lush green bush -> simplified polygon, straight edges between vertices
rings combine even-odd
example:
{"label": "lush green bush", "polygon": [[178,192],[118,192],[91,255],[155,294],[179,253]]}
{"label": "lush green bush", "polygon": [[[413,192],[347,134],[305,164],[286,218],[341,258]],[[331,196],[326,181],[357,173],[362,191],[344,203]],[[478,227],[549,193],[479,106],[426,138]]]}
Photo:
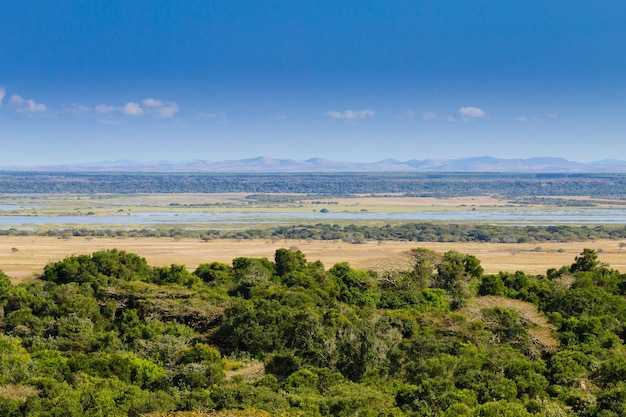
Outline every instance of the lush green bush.
{"label": "lush green bush", "polygon": [[[420,247],[410,253],[416,264],[406,270],[382,272],[360,271],[341,261],[326,271],[320,262],[310,262],[297,250],[279,249],[273,261],[263,258],[236,258],[231,265],[207,262],[191,273],[182,265],[152,268],[136,255],[114,250],[69,258],[46,267],[41,279],[15,286],[0,272],[0,414],[9,416],[158,415],[174,410],[210,415],[412,416],[604,416],[625,414],[626,339],[626,276],[603,265],[594,250],[584,250],[571,265],[550,269],[545,276],[520,272],[484,275],[477,258],[455,252],[439,254]],[[551,319],[551,325],[537,319],[537,309]],[[554,344],[550,350],[542,346],[547,338]]]}

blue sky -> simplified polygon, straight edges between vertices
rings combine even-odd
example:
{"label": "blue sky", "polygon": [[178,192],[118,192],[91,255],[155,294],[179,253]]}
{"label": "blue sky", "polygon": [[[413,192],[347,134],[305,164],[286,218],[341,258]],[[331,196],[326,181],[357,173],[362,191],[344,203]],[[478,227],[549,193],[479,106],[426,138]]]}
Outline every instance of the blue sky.
{"label": "blue sky", "polygon": [[430,1],[242,1],[117,1],[24,0],[0,2],[0,135],[0,165],[54,164],[126,159],[142,161],[226,160],[261,156],[302,159],[315,157],[354,162],[371,162],[389,158],[403,159],[456,158],[487,155],[508,158],[555,156],[583,162],[612,158],[626,160],[626,2],[620,0]]}

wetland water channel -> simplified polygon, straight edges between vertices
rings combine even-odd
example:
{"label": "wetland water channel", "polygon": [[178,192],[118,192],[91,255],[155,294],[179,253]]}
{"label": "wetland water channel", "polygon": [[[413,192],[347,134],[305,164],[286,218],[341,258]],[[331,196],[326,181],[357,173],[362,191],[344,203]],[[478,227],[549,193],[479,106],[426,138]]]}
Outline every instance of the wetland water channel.
{"label": "wetland water channel", "polygon": [[477,222],[519,225],[592,224],[626,224],[626,208],[543,209],[539,210],[515,209],[508,208],[492,209],[485,210],[424,211],[395,213],[375,212],[235,212],[135,212],[122,215],[104,216],[52,216],[0,215],[0,228],[16,228],[31,229],[41,225],[64,226],[147,226],[163,226],[172,225],[203,226],[219,228],[227,227],[234,228],[258,225],[267,225],[296,224],[300,222],[329,223],[352,221],[403,222],[439,221],[448,223]]}

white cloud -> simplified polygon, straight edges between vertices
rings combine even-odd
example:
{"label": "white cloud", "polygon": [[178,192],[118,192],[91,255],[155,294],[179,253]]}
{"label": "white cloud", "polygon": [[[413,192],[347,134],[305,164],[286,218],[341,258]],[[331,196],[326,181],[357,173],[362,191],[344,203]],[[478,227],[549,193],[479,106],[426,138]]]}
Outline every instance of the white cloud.
{"label": "white cloud", "polygon": [[127,115],[134,116],[139,116],[143,114],[143,110],[139,104],[133,102],[129,102],[123,107],[122,111]]}
{"label": "white cloud", "polygon": [[481,118],[486,116],[486,112],[482,109],[477,107],[468,106],[470,107],[461,107],[459,110],[459,114],[464,117]]}
{"label": "white cloud", "polygon": [[21,96],[15,94],[10,97],[9,104],[10,104],[14,106],[21,106],[23,105],[25,101]]}
{"label": "white cloud", "polygon": [[552,113],[547,116],[551,119],[558,119],[558,118],[557,114],[553,113]]}
{"label": "white cloud", "polygon": [[422,119],[427,121],[437,119],[438,115],[434,112],[429,111],[422,114]]}
{"label": "white cloud", "polygon": [[98,104],[95,108],[96,113],[103,114],[107,114],[115,111],[120,109],[115,107],[103,104],[99,105]]}
{"label": "white cloud", "polygon": [[526,122],[529,120],[526,117],[522,116],[517,116],[515,119],[516,121],[521,122]]}
{"label": "white cloud", "polygon": [[163,106],[163,102],[160,100],[152,98],[147,98],[143,100],[142,99],[142,104],[147,107],[161,107]]}
{"label": "white cloud", "polygon": [[25,99],[18,95],[12,95],[8,103],[14,107],[16,112],[33,113],[37,113],[46,112],[47,106],[41,103],[37,103],[30,99]]}
{"label": "white cloud", "polygon": [[353,120],[369,118],[375,116],[375,110],[360,110],[356,111],[348,110],[343,111],[329,111],[323,114],[333,119]]}
{"label": "white cloud", "polygon": [[31,112],[44,112],[47,110],[47,106],[44,104],[40,103],[36,103],[32,100],[28,99],[27,102],[28,107],[22,111]]}
{"label": "white cloud", "polygon": [[[90,113],[100,116],[106,115],[110,117],[118,117],[122,115],[136,117],[145,115],[149,117],[169,119],[174,117],[180,110],[179,105],[175,102],[171,101],[167,102],[151,97],[143,99],[139,102],[128,102],[122,106],[113,106],[106,104],[101,104],[91,107],[75,103],[63,106],[52,114],[57,116],[62,115],[68,115],[82,117]],[[23,113],[43,113],[48,111],[47,105],[39,103],[16,94],[11,95],[8,100],[4,100],[6,97],[6,88],[0,85],[0,108],[4,102],[16,112]]]}
{"label": "white cloud", "polygon": [[168,118],[174,117],[179,111],[179,105],[175,102],[166,102],[153,98],[146,98],[141,101],[141,103],[135,102],[128,102],[123,107],[119,107],[103,104],[99,105],[94,108],[95,112],[102,115],[106,114],[121,113],[125,115],[135,117],[144,115],[149,117]]}
{"label": "white cloud", "polygon": [[168,102],[166,106],[161,104],[161,106],[155,109],[158,115],[158,117],[165,118],[172,118],[179,110],[177,103],[173,102]]}
{"label": "white cloud", "polygon": [[93,109],[87,106],[82,105],[74,103],[70,106],[66,106],[61,112],[61,113],[70,114],[78,116],[87,114],[92,112]]}
{"label": "white cloud", "polygon": [[[151,98],[147,98],[142,101],[143,106],[153,109],[155,114],[160,118],[172,118],[179,110],[179,105],[175,102],[169,102],[165,103],[159,99]],[[148,113],[151,112],[147,109]]]}

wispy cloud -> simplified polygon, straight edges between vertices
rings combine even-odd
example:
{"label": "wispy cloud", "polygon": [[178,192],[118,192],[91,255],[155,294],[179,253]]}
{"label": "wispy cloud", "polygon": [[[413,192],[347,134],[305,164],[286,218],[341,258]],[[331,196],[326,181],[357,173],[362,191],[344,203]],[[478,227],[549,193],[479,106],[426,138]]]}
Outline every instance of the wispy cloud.
{"label": "wispy cloud", "polygon": [[482,109],[477,107],[469,106],[467,107],[461,107],[458,112],[462,117],[471,118],[482,118],[486,116],[486,112]]}
{"label": "wispy cloud", "polygon": [[180,110],[179,105],[173,101],[167,101],[167,102],[154,98],[146,98],[138,102],[128,102],[122,107],[105,104],[101,104],[94,107],[95,113],[99,115],[105,115],[109,117],[109,119],[118,115],[123,115],[133,117],[146,116],[144,117],[168,118],[166,119],[173,118]]}
{"label": "wispy cloud", "polygon": [[[93,107],[81,104],[73,103],[70,105],[64,105],[58,110],[49,112],[48,108],[45,104],[37,102],[31,99],[27,99],[17,94],[12,94],[6,104],[16,112],[21,113],[46,113],[51,116],[64,116],[84,117],[92,114],[101,122],[118,122],[123,121],[124,116],[133,117],[137,117],[142,116],[155,118],[168,119],[173,118],[180,110],[179,105],[173,101],[163,101],[159,99],[151,97],[143,99],[139,102],[130,101],[123,105],[119,106],[104,104],[100,104]],[[0,108],[6,96],[6,88],[0,85]],[[104,116],[107,120],[101,120]]]}
{"label": "wispy cloud", "polygon": [[179,107],[177,103],[172,101],[164,102],[161,100],[153,98],[146,98],[141,101],[141,103],[131,102],[126,103],[122,109],[122,112],[126,115],[135,117],[144,115],[149,116],[155,116],[159,118],[172,118],[175,114],[179,112]]}
{"label": "wispy cloud", "polygon": [[547,116],[551,119],[558,119],[558,118],[557,114],[553,113],[552,113]]}
{"label": "wispy cloud", "polygon": [[345,110],[343,111],[329,111],[323,114],[332,119],[355,120],[370,118],[375,116],[375,110],[360,110],[356,111],[350,110]]}
{"label": "wispy cloud", "polygon": [[528,120],[528,118],[523,116],[517,116],[515,119],[516,121],[521,122],[527,122]]}
{"label": "wispy cloud", "polygon": [[144,111],[143,110],[139,104],[134,102],[128,102],[123,108],[122,110],[124,114],[131,116],[139,116],[143,115]]}
{"label": "wispy cloud", "polygon": [[107,114],[120,110],[120,109],[115,107],[104,104],[100,104],[95,107],[95,109],[96,113],[101,114]]}
{"label": "wispy cloud", "polygon": [[195,113],[195,119],[206,120],[215,120],[225,122],[229,121],[227,113],[223,112],[207,113],[209,112],[199,112]]}
{"label": "wispy cloud", "polygon": [[9,104],[14,107],[16,112],[31,113],[41,113],[46,112],[47,106],[41,103],[37,103],[31,99],[26,99],[19,95],[13,94],[9,100]]}
{"label": "wispy cloud", "polygon": [[74,103],[73,104],[69,106],[65,106],[60,113],[61,114],[68,114],[76,116],[84,116],[88,115],[94,111],[95,110],[90,107]]}
{"label": "wispy cloud", "polygon": [[429,111],[422,114],[422,119],[426,121],[430,120],[434,120],[438,117],[437,113],[430,111]]}
{"label": "wispy cloud", "polygon": [[175,114],[179,112],[179,107],[177,103],[173,102],[168,102],[168,103],[155,108],[158,117],[163,118],[170,118],[174,117]]}
{"label": "wispy cloud", "polygon": [[152,98],[147,98],[141,101],[144,106],[151,107],[161,107],[163,106],[163,102],[160,100]]}

